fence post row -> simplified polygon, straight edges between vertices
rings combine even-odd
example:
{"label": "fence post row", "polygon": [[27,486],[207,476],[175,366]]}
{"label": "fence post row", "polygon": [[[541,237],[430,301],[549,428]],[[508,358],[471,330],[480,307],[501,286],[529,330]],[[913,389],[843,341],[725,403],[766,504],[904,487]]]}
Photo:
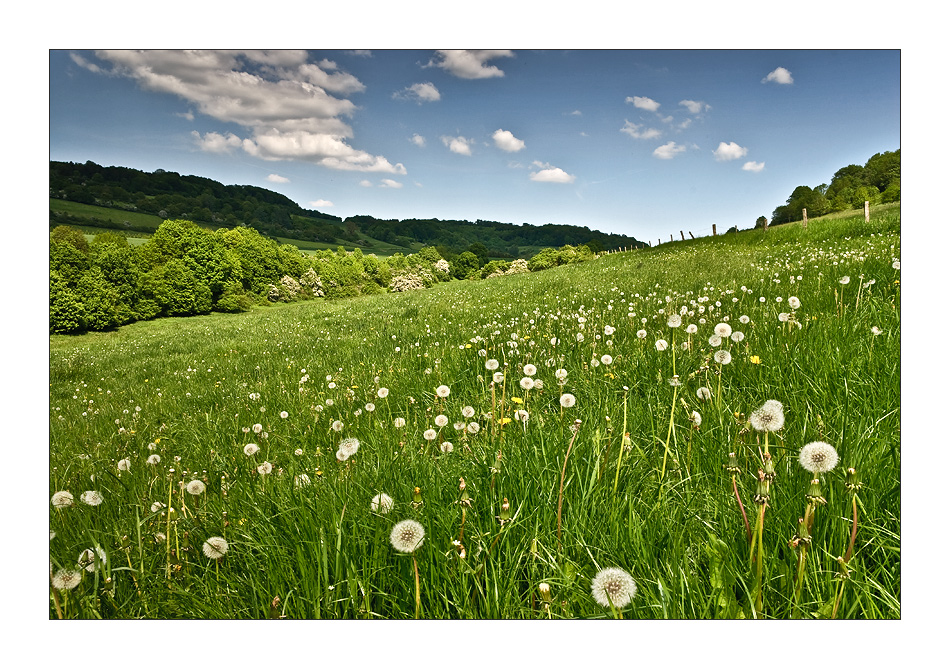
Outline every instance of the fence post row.
{"label": "fence post row", "polygon": [[864,204],[865,221],[868,223],[870,218],[869,207],[869,201],[865,201]]}
{"label": "fence post row", "polygon": [[807,215],[807,208],[803,208],[803,227],[807,229],[808,220]]}

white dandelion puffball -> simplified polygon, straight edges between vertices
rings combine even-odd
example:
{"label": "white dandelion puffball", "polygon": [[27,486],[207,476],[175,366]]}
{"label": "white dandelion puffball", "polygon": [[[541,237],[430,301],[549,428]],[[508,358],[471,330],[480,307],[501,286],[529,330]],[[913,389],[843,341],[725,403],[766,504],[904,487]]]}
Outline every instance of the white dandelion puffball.
{"label": "white dandelion puffball", "polygon": [[520,387],[525,390],[529,390],[533,389],[535,384],[533,378],[525,376],[521,379],[519,383]]}
{"label": "white dandelion puffball", "polygon": [[647,331],[642,329],[638,330],[636,334],[639,339],[645,339],[647,336]]}
{"label": "white dandelion puffball", "polygon": [[465,406],[462,410],[462,416],[466,418],[470,418],[474,417],[475,413],[475,409],[470,406]]}
{"label": "white dandelion puffball", "polygon": [[147,464],[152,465],[158,465],[161,461],[161,457],[157,454],[152,454],[146,460]]}
{"label": "white dandelion puffball", "polygon": [[66,508],[72,506],[74,503],[74,497],[69,491],[58,491],[51,496],[51,505],[55,508]]}
{"label": "white dandelion puffball", "polygon": [[246,444],[243,450],[244,454],[249,457],[254,455],[260,451],[259,445],[252,443],[248,443],[250,444]]}
{"label": "white dandelion puffball", "polygon": [[375,404],[371,403],[366,403],[364,407],[366,411],[370,413],[374,411],[376,407],[375,408]]}
{"label": "white dandelion puffball", "polygon": [[206,487],[204,483],[200,480],[195,479],[189,482],[186,486],[186,490],[190,495],[196,496],[201,494],[205,491]]}
{"label": "white dandelion puffball", "polygon": [[427,441],[431,441],[435,440],[437,436],[437,432],[435,430],[430,428],[423,432],[423,438],[427,440]]}
{"label": "white dandelion puffball", "polygon": [[733,331],[731,327],[728,323],[722,322],[715,326],[714,330],[715,334],[721,337],[729,337]]}
{"label": "white dandelion puffball", "polygon": [[785,422],[784,411],[782,403],[776,400],[768,400],[759,408],[752,412],[749,419],[752,426],[756,431],[765,432],[777,431],[783,427]]}
{"label": "white dandelion puffball", "polygon": [[595,601],[602,606],[608,607],[622,608],[629,604],[636,593],[637,588],[630,574],[620,568],[606,568],[597,573],[591,583],[591,591]]}
{"label": "white dandelion puffball", "polygon": [[423,543],[425,532],[423,526],[415,520],[407,519],[396,524],[393,528],[390,535],[390,542],[397,551],[405,553],[412,553]]}
{"label": "white dandelion puffball", "polygon": [[258,423],[252,426],[252,430],[255,434],[259,434],[263,431],[263,427],[262,424]]}
{"label": "white dandelion puffball", "polygon": [[476,434],[480,431],[480,427],[479,423],[475,422],[470,422],[466,428],[467,432],[471,434]]}
{"label": "white dandelion puffball", "polygon": [[739,318],[740,323],[744,324],[748,324],[750,322],[750,318],[746,315],[741,315]]}
{"label": "white dandelion puffball", "polygon": [[722,341],[721,337],[716,334],[712,334],[709,339],[708,342],[710,346],[717,347],[721,345]]}
{"label": "white dandelion puffball", "polygon": [[338,446],[339,451],[345,454],[348,459],[351,455],[355,455],[359,448],[360,444],[358,439],[350,437],[341,441]]}
{"label": "white dandelion puffball", "polygon": [[281,411],[279,415],[281,419],[286,419],[289,417],[289,413],[286,411]]}
{"label": "white dandelion puffball", "polygon": [[486,370],[490,371],[494,371],[498,369],[499,365],[499,361],[495,359],[490,359],[485,362],[485,366]]}
{"label": "white dandelion puffball", "polygon": [[555,371],[555,377],[559,380],[563,380],[567,378],[568,374],[567,369],[560,368]]}
{"label": "white dandelion puffball", "polygon": [[383,399],[384,399],[388,396],[389,392],[388,388],[382,387],[378,389],[377,394],[378,398]]}
{"label": "white dandelion puffball", "polygon": [[503,383],[504,379],[505,378],[503,373],[501,372],[495,372],[493,375],[492,379],[494,383],[499,384]]}
{"label": "white dandelion puffball", "polygon": [[103,496],[97,491],[84,491],[80,497],[80,501],[85,504],[91,506],[99,506],[103,501]]}
{"label": "white dandelion puffball", "polygon": [[331,429],[336,432],[341,432],[343,429],[343,424],[340,420],[335,420],[331,425]]}
{"label": "white dandelion puffball", "polygon": [[560,401],[560,405],[564,408],[570,408],[574,406],[576,402],[575,396],[569,393],[561,394]]}
{"label": "white dandelion puffball", "polygon": [[698,328],[696,324],[689,324],[686,328],[687,335],[688,334],[694,334],[698,332]]}
{"label": "white dandelion puffball", "polygon": [[690,416],[691,421],[695,427],[699,427],[702,421],[701,414],[697,411],[693,411]]}
{"label": "white dandelion puffball", "polygon": [[439,414],[434,418],[434,422],[438,428],[444,427],[448,424],[449,420],[447,416],[443,414]]}
{"label": "white dandelion puffball", "polygon": [[400,428],[404,427],[406,423],[404,418],[400,417],[398,417],[394,419],[394,427],[396,428]]}
{"label": "white dandelion puffball", "polygon": [[738,343],[743,341],[745,336],[743,332],[739,331],[734,331],[730,337],[732,341]]}
{"label": "white dandelion puffball", "polygon": [[655,344],[656,350],[660,352],[665,351],[668,347],[668,342],[662,339],[658,339]]}
{"label": "white dandelion puffball", "polygon": [[680,327],[682,323],[682,317],[678,314],[674,313],[669,315],[667,322],[668,327],[672,328],[676,328]]}
{"label": "white dandelion puffball", "polygon": [[166,505],[160,501],[155,501],[150,507],[151,513],[156,513],[162,510]]}
{"label": "white dandelion puffball", "polygon": [[523,371],[526,376],[533,376],[537,373],[537,369],[535,365],[529,363],[523,366]]}
{"label": "white dandelion puffball", "polygon": [[440,449],[442,453],[451,453],[454,449],[454,445],[450,441],[445,441],[440,444]]}
{"label": "white dandelion puffball", "polygon": [[70,570],[65,568],[59,570],[51,576],[51,583],[54,588],[61,591],[70,590],[78,586],[82,579],[82,575],[81,571]]}
{"label": "white dandelion puffball", "polygon": [[707,401],[711,398],[711,394],[710,390],[706,387],[701,387],[697,389],[696,394],[699,399],[703,401]]}
{"label": "white dandelion puffball", "polygon": [[447,398],[450,394],[450,388],[445,385],[439,385],[435,391],[437,396],[441,398]]}
{"label": "white dandelion puffball", "polygon": [[77,563],[77,569],[84,569],[88,572],[94,572],[96,568],[96,563],[97,555],[100,564],[105,564],[107,559],[105,551],[100,547],[96,547],[95,553],[92,549],[85,549],[79,556]]}
{"label": "white dandelion puffball", "polygon": [[296,476],[294,480],[294,487],[298,489],[309,486],[311,483],[311,479],[305,472]]}
{"label": "white dandelion puffball", "polygon": [[227,552],[229,547],[227,542],[223,537],[217,536],[210,537],[203,543],[202,550],[205,556],[210,559],[220,559],[224,557]]}
{"label": "white dandelion puffball", "polygon": [[615,332],[615,328],[611,326],[607,325],[604,328],[604,333],[606,336],[610,336]]}
{"label": "white dandelion puffball", "polygon": [[267,461],[261,463],[257,468],[258,473],[262,475],[267,475],[271,473],[273,469],[273,465]]}
{"label": "white dandelion puffball", "polygon": [[730,352],[726,350],[720,350],[715,353],[714,358],[716,362],[723,365],[728,364],[731,362],[732,357]]}
{"label": "white dandelion puffball", "polygon": [[383,493],[379,493],[371,499],[370,510],[375,513],[388,514],[393,509],[394,503],[393,499],[387,494]]}
{"label": "white dandelion puffball", "polygon": [[789,314],[785,312],[782,312],[778,314],[778,320],[783,323],[784,323],[788,322],[789,318]]}
{"label": "white dandelion puffball", "polygon": [[895,260],[892,264],[892,268],[896,270],[900,270],[901,266],[901,264],[899,260]]}
{"label": "white dandelion puffball", "polygon": [[788,304],[792,309],[796,309],[800,308],[801,304],[799,298],[792,296],[788,298]]}
{"label": "white dandelion puffball", "polygon": [[130,471],[131,467],[131,461],[126,458],[118,461],[117,465],[117,469],[121,472],[122,471]]}
{"label": "white dandelion puffball", "polygon": [[815,474],[828,472],[836,466],[839,460],[838,454],[834,447],[825,442],[816,441],[805,445],[800,452],[799,460],[802,467]]}
{"label": "white dandelion puffball", "polygon": [[850,283],[850,276],[844,276],[839,280],[839,284],[846,285]]}
{"label": "white dandelion puffball", "polygon": [[605,354],[600,359],[601,363],[605,365],[609,365],[613,363],[613,358],[609,354]]}

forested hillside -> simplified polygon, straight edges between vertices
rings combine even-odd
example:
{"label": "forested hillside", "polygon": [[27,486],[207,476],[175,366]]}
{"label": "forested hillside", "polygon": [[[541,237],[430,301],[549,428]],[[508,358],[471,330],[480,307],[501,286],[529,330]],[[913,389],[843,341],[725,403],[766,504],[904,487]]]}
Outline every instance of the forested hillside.
{"label": "forested hillside", "polygon": [[[366,246],[365,236],[411,251],[421,245],[438,247],[446,258],[466,251],[498,258],[531,257],[539,248],[586,244],[595,252],[623,247],[630,248],[645,245],[631,236],[605,233],[585,227],[551,224],[540,226],[496,222],[428,219],[384,220],[364,215],[342,218],[314,210],[304,209],[285,196],[260,187],[231,185],[227,186],[210,179],[161,170],[150,173],[124,167],[103,167],[92,162],[76,163],[50,161],[50,198],[99,206],[130,212],[152,214],[164,219],[185,219],[210,228],[247,226],[267,236],[307,241]],[[87,222],[59,211],[51,211],[50,225],[101,225],[102,221]],[[125,229],[137,229],[130,221]]]}

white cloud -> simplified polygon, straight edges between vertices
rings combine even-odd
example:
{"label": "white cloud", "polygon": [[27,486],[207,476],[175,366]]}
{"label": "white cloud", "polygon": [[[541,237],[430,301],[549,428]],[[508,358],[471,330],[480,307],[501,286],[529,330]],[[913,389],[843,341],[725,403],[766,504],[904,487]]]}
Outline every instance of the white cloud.
{"label": "white cloud", "polygon": [[725,161],[738,159],[746,155],[748,151],[748,149],[733,142],[728,143],[720,142],[719,146],[713,151],[716,161]]}
{"label": "white cloud", "polygon": [[426,141],[424,137],[418,134],[413,134],[409,141],[421,148],[424,148],[426,145]]}
{"label": "white cloud", "polygon": [[661,104],[647,97],[634,96],[632,97],[627,97],[624,102],[631,103],[636,107],[647,111],[656,112]]}
{"label": "white cloud", "polygon": [[794,81],[790,71],[783,67],[778,67],[767,75],[761,82],[762,83],[774,82],[780,84],[790,85]]}
{"label": "white cloud", "polygon": [[189,121],[193,121],[195,117],[194,118],[194,114],[190,111],[185,112],[177,113],[174,115],[184,118]]}
{"label": "white cloud", "polygon": [[765,167],[764,162],[749,161],[744,164],[742,168],[744,171],[748,171],[757,173],[762,171]]}
{"label": "white cloud", "polygon": [[242,139],[232,133],[225,135],[215,132],[209,132],[202,135],[197,131],[192,131],[191,134],[199,148],[204,151],[215,153],[229,153],[232,149],[241,147],[243,143]]}
{"label": "white cloud", "polygon": [[358,185],[365,188],[366,187],[372,187],[373,185],[371,181],[365,179],[360,181]]}
{"label": "white cloud", "polygon": [[689,112],[693,114],[699,114],[704,111],[707,111],[712,108],[707,104],[701,101],[687,100],[681,100],[678,105],[686,107]]}
{"label": "white cloud", "polygon": [[582,116],[582,112],[579,110],[575,110],[571,112],[570,111],[569,115],[574,116]]}
{"label": "white cloud", "polygon": [[471,146],[475,143],[475,139],[468,139],[462,136],[456,137],[442,136],[441,139],[443,142],[452,152],[463,155],[471,155]]}
{"label": "white cloud", "polygon": [[277,183],[286,183],[290,182],[290,179],[280,175],[276,174],[271,174],[267,176],[267,181]]}
{"label": "white cloud", "polygon": [[653,128],[643,129],[643,125],[633,123],[626,119],[624,125],[620,131],[636,139],[654,139],[662,135],[662,131]]}
{"label": "white cloud", "polygon": [[97,57],[113,66],[107,74],[132,78],[145,90],[175,95],[194,106],[197,112],[223,122],[236,124],[248,130],[245,137],[212,132],[196,136],[198,146],[204,150],[223,151],[240,147],[249,154],[265,160],[300,160],[339,170],[406,173],[403,164],[391,164],[386,158],[354,148],[347,143],[353,136],[352,128],[342,119],[355,113],[357,106],[343,96],[364,91],[366,87],[354,76],[341,71],[333,61],[308,62],[307,51],[97,51]]}
{"label": "white cloud", "polygon": [[653,155],[658,158],[667,160],[686,150],[685,146],[676,144],[674,141],[670,141],[654,150]]}
{"label": "white cloud", "polygon": [[404,89],[393,94],[394,99],[414,100],[418,103],[440,101],[441,95],[436,86],[430,82],[424,82],[422,83],[416,83]]}
{"label": "white cloud", "polygon": [[332,201],[327,200],[323,199],[318,200],[309,202],[308,205],[315,208],[330,207],[334,206]]}
{"label": "white cloud", "polygon": [[534,161],[533,166],[540,168],[538,171],[530,173],[530,180],[538,182],[559,183],[573,183],[576,179],[575,175],[570,175],[560,168],[544,163],[538,161]]}
{"label": "white cloud", "polygon": [[80,55],[73,52],[70,52],[70,57],[77,65],[92,72],[108,74],[108,73],[97,65],[88,61]]}
{"label": "white cloud", "polygon": [[501,57],[513,57],[513,52],[509,50],[438,50],[435,57],[428,63],[426,67],[439,67],[459,78],[468,79],[478,79],[498,77],[504,77],[504,72],[495,65],[486,65],[487,61]]}
{"label": "white cloud", "polygon": [[403,184],[392,179],[386,178],[381,180],[381,187],[392,188],[402,188]]}
{"label": "white cloud", "polygon": [[498,129],[491,135],[497,147],[507,152],[516,152],[525,148],[525,142],[515,137],[510,131]]}

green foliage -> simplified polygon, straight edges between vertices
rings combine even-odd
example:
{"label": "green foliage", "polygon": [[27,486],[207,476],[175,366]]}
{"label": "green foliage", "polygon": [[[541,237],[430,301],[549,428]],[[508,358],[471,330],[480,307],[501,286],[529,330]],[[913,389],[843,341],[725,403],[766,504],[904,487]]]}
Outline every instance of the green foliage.
{"label": "green foliage", "polygon": [[772,223],[779,224],[802,219],[801,210],[807,207],[809,218],[829,213],[863,208],[865,200],[873,205],[900,201],[900,150],[893,151],[875,154],[862,166],[852,164],[838,169],[827,186],[822,185],[813,190],[803,186],[796,188],[785,205],[779,207],[773,212]]}
{"label": "green foliage", "polygon": [[77,294],[82,296],[85,324],[88,329],[97,331],[111,329],[123,322],[123,316],[118,312],[121,301],[117,290],[106,280],[101,268],[93,267],[79,279],[76,290]]}
{"label": "green foliage", "polygon": [[457,256],[455,259],[450,262],[451,272],[452,276],[458,279],[464,279],[472,273],[479,270],[479,260],[477,256],[470,251],[465,251]]}
{"label": "green foliage", "polygon": [[51,333],[68,334],[82,331],[86,328],[85,310],[82,302],[74,290],[70,288],[69,283],[54,270],[50,274],[50,286],[49,329]]}

